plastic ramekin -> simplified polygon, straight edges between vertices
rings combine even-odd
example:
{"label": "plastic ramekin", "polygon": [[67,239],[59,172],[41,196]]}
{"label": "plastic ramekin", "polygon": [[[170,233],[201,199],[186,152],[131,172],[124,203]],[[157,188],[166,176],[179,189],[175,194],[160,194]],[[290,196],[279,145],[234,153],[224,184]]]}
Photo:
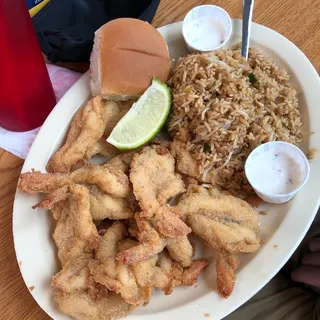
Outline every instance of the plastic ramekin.
{"label": "plastic ramekin", "polygon": [[[247,159],[245,165],[245,173],[248,180],[251,185],[256,193],[260,198],[266,202],[277,204],[281,204],[289,201],[298,193],[308,180],[309,176],[310,168],[309,163],[305,155],[299,148],[292,144],[286,142],[278,141],[274,141],[263,144],[253,150]],[[253,168],[254,164],[253,159],[262,153],[271,152],[275,151],[280,151],[286,153],[296,160],[300,167],[301,171],[302,178],[300,183],[295,189],[288,193],[275,194],[269,193],[264,190],[263,186],[253,183]]]}
{"label": "plastic ramekin", "polygon": [[[225,45],[228,41],[231,35],[232,31],[232,23],[231,19],[229,15],[225,10],[218,6],[212,5],[202,5],[193,8],[189,11],[185,17],[183,22],[182,33],[187,47],[190,52],[208,52],[219,49]],[[211,47],[207,50],[204,51],[199,48],[192,46],[188,38],[186,31],[187,26],[193,21],[197,19],[203,18],[212,18],[221,24],[224,29],[225,35],[224,41],[217,46],[217,45]]]}

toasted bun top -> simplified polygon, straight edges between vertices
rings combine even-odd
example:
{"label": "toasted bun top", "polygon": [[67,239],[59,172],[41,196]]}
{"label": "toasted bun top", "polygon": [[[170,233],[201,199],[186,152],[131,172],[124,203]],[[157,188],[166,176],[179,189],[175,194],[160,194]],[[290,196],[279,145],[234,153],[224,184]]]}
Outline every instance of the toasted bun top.
{"label": "toasted bun top", "polygon": [[96,32],[94,48],[91,57],[91,72],[92,78],[91,87],[94,95],[101,94],[105,97],[119,99],[123,100],[136,97],[142,94],[151,83],[153,76],[157,77],[163,82],[167,81],[168,76],[170,69],[170,60],[167,46],[161,34],[152,26],[148,23],[137,19],[127,18],[119,18],[112,21],[104,25]]}

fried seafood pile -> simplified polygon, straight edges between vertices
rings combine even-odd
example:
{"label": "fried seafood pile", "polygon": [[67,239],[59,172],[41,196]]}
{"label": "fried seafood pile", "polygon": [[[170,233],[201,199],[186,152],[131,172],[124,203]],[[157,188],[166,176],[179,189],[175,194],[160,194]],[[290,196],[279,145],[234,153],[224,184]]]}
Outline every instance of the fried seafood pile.
{"label": "fried seafood pile", "polygon": [[[139,150],[132,152],[120,153],[112,146],[105,142],[105,138],[130,107],[130,103],[107,102],[96,96],[79,110],[73,119],[64,145],[50,159],[47,166],[48,173],[33,171],[21,174],[18,189],[28,193],[42,193],[46,196],[33,208],[44,208],[50,210],[56,222],[53,238],[57,247],[62,269],[51,280],[58,309],[76,319],[114,319],[124,316],[140,305],[147,305],[156,288],[169,295],[176,286],[193,286],[209,262],[204,259],[194,259],[194,249],[187,236],[193,232],[209,246],[217,251],[216,263],[218,291],[227,298],[233,290],[238,259],[235,255],[239,252],[254,252],[260,246],[258,216],[248,204],[241,200],[213,189],[208,190],[181,176],[175,168],[175,159],[170,150],[170,143],[156,140]],[[90,159],[95,153],[110,157],[104,165],[90,164]],[[169,204],[172,198],[178,199],[175,205]]]}

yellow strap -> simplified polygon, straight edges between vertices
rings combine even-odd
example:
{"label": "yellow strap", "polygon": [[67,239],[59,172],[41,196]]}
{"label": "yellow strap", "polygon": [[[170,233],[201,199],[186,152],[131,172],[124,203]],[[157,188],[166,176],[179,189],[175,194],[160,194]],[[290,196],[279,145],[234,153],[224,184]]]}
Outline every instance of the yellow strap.
{"label": "yellow strap", "polygon": [[30,16],[32,17],[38,13],[50,0],[45,0],[39,4],[38,5],[34,7],[29,10]]}

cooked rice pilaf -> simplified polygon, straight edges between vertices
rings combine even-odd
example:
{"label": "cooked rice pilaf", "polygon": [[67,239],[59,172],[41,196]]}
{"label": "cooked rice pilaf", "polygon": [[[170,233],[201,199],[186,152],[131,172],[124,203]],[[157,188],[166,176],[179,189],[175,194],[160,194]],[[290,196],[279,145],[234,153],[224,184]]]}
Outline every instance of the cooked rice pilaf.
{"label": "cooked rice pilaf", "polygon": [[221,50],[208,54],[193,54],[180,58],[168,83],[171,88],[173,97],[173,109],[169,122],[169,131],[174,140],[184,141],[184,146],[197,161],[200,180],[211,183],[238,196],[244,196],[250,194],[252,190],[245,176],[244,169],[245,159],[254,148],[263,143],[276,140],[286,141],[297,145],[301,140],[301,134],[300,130],[301,122],[298,106],[298,93],[289,83],[290,77],[287,71],[279,67],[263,53],[254,48],[250,48],[248,61],[241,57],[238,44],[233,50]]}

